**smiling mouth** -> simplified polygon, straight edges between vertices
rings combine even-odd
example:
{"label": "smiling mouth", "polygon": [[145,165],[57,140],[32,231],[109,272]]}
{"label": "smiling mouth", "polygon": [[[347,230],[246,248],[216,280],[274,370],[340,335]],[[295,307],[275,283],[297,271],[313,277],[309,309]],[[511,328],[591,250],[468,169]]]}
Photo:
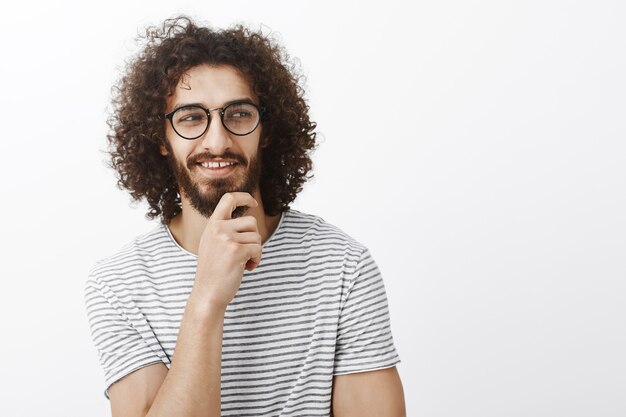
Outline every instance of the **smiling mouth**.
{"label": "smiling mouth", "polygon": [[239,164],[235,162],[206,162],[202,163],[197,163],[200,172],[205,175],[214,177],[217,176],[227,176],[235,170]]}
{"label": "smiling mouth", "polygon": [[236,162],[202,162],[197,164],[200,165],[205,168],[214,169],[225,168],[223,167],[233,166],[237,164]]}

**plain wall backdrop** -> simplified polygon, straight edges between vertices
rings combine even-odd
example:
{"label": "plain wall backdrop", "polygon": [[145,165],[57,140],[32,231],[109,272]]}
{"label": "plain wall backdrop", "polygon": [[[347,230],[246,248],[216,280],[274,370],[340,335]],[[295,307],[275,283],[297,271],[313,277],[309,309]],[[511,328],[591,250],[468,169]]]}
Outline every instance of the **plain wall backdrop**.
{"label": "plain wall backdrop", "polygon": [[294,58],[299,58],[313,120],[317,121],[321,144],[313,156],[315,175],[292,207],[321,216],[368,246],[382,271],[389,299],[394,339],[402,361],[399,366],[410,416],[448,417],[557,416],[626,416],[626,218],[626,7],[624,1],[473,1],[451,0],[422,2],[292,1],[111,1],[101,2],[14,2],[0,11],[1,61],[1,237],[0,344],[0,416],[109,416],[109,402],[103,397],[104,379],[87,327],[83,293],[87,272],[92,265],[155,225],[145,219],[146,205],[130,206],[130,196],[116,188],[114,172],[104,166],[110,90],[127,60],[137,51],[136,36],[145,27],[182,12],[219,28],[241,23],[272,30]]}

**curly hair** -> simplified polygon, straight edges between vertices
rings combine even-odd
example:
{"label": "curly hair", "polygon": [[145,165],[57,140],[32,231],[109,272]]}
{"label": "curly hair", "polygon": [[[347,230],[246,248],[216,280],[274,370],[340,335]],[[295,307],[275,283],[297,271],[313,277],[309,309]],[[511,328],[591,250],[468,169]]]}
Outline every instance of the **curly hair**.
{"label": "curly hair", "polygon": [[306,180],[312,178],[312,161],[309,154],[316,146],[315,122],[310,121],[301,83],[303,79],[283,48],[267,36],[239,25],[229,29],[219,30],[199,26],[186,16],[165,20],[162,27],[148,27],[144,36],[146,46],[127,66],[126,73],[113,88],[113,111],[108,120],[110,131],[108,135],[110,166],[118,172],[118,188],[128,190],[134,200],[146,199],[150,208],[145,217],[152,219],[161,215],[161,222],[167,224],[182,210],[178,184],[168,160],[160,154],[159,147],[166,144],[164,115],[167,100],[186,71],[198,65],[229,65],[235,67],[246,76],[253,90],[266,110],[262,118],[264,143],[260,150],[263,163],[259,187],[265,211],[268,215],[275,215],[287,209],[302,188]]}

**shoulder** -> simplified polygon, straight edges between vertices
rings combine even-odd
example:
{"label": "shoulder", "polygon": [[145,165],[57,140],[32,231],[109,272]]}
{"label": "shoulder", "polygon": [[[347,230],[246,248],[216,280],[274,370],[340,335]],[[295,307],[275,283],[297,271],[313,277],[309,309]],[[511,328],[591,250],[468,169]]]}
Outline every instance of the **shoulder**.
{"label": "shoulder", "polygon": [[355,239],[339,227],[328,222],[319,216],[298,211],[290,208],[286,213],[285,217],[282,222],[279,235],[276,240],[276,245],[283,248],[291,246],[310,251],[322,251],[330,253],[340,253],[349,258],[360,258],[364,252],[367,252],[367,247]]}
{"label": "shoulder", "polygon": [[88,281],[97,282],[101,284],[112,279],[119,278],[132,273],[132,271],[148,266],[159,260],[168,247],[170,238],[165,228],[162,224],[158,224],[149,231],[138,236],[123,246],[116,252],[99,260],[90,268]]}
{"label": "shoulder", "polygon": [[319,238],[322,240],[335,241],[350,245],[358,246],[364,248],[363,245],[339,227],[328,222],[319,216],[302,212],[296,210],[290,209],[284,223],[284,231],[288,233],[297,234],[305,238]]}

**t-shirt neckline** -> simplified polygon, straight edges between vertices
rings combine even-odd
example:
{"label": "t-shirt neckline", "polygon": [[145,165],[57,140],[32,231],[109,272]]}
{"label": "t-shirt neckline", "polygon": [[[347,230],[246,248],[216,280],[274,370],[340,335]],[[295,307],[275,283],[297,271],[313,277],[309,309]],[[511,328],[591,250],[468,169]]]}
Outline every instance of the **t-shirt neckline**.
{"label": "t-shirt neckline", "polygon": [[[168,225],[164,224],[160,224],[165,231],[171,243],[177,248],[184,253],[197,259],[198,257],[197,255],[190,252],[181,246],[176,240],[173,236],[170,230]],[[281,213],[279,222],[275,230],[263,244],[261,248],[265,248],[274,238],[278,233],[282,226],[287,213],[291,209],[287,209]]]}

